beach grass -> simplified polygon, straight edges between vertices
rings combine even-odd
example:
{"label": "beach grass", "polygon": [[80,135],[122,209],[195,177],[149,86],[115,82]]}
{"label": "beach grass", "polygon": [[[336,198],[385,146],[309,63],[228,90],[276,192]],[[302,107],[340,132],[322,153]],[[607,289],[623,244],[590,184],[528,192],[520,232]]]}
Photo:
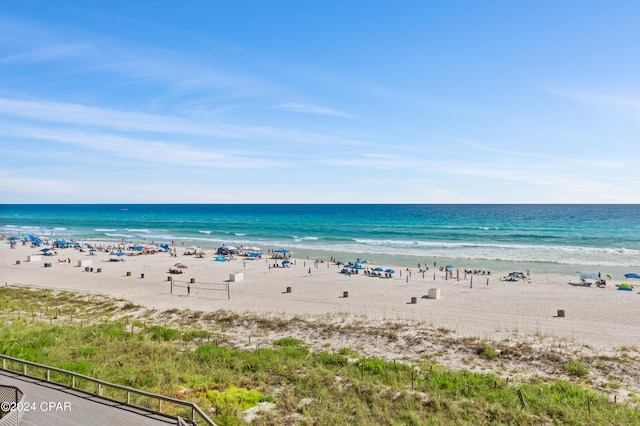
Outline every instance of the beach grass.
{"label": "beach grass", "polygon": [[[517,424],[522,425],[555,424],[640,424],[636,399],[614,402],[610,396],[593,388],[586,380],[592,372],[586,361],[542,354],[536,361],[555,362],[564,367],[568,379],[533,377],[528,380],[509,380],[492,373],[446,368],[434,361],[434,354],[426,354],[418,359],[400,362],[366,354],[353,347],[313,349],[300,337],[284,336],[267,343],[263,340],[239,344],[224,333],[237,327],[251,327],[251,335],[267,329],[286,330],[285,320],[275,320],[226,312],[201,315],[192,311],[150,313],[119,300],[46,290],[0,288],[0,352],[6,355],[55,366],[123,385],[195,402],[208,412],[220,425],[249,424],[252,411],[254,424],[407,424]],[[485,340],[468,339],[455,343],[469,345],[468,356],[478,362],[500,363],[530,348],[500,348]],[[367,339],[394,339],[401,327],[381,335],[359,323],[356,328]],[[612,360],[599,359],[600,364],[637,362],[622,357]],[[454,339],[450,334],[433,331],[443,339]],[[622,384],[609,379],[610,388],[621,388]],[[184,321],[171,321],[178,316]]]}

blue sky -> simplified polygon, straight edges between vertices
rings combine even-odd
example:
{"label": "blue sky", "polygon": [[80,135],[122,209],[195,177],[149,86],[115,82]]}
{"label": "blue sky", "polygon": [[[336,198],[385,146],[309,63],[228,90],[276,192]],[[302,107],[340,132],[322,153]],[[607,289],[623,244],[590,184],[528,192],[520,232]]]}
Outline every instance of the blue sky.
{"label": "blue sky", "polygon": [[406,1],[139,1],[0,0],[0,203],[632,203],[640,203],[640,25],[640,1]]}

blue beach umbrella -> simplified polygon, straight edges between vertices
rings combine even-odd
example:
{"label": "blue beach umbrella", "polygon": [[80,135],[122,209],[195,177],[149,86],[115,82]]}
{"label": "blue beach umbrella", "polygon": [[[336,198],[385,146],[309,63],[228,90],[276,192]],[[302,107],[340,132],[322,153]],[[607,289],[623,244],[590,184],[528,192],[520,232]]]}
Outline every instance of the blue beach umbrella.
{"label": "blue beach umbrella", "polygon": [[383,272],[391,274],[395,273],[395,270],[391,269],[387,269]]}
{"label": "blue beach umbrella", "polygon": [[276,253],[287,253],[290,251],[284,248],[280,248],[275,250]]}
{"label": "blue beach umbrella", "polygon": [[284,265],[290,264],[292,262],[288,260],[285,260],[281,263]]}
{"label": "blue beach umbrella", "polygon": [[51,248],[44,248],[40,250],[40,251],[45,253],[51,250]]}
{"label": "blue beach umbrella", "polygon": [[379,272],[383,272],[384,270],[384,269],[380,267],[377,267],[373,269],[374,271]]}
{"label": "blue beach umbrella", "polygon": [[449,265],[445,266],[445,269],[453,269],[455,268],[454,265]]}

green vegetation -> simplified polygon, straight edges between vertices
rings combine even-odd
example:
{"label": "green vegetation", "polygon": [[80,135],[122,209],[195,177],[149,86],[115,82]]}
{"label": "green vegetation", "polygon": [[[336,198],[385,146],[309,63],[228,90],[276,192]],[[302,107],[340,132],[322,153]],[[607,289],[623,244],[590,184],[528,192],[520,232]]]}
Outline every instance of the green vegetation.
{"label": "green vegetation", "polygon": [[585,365],[575,360],[572,360],[563,365],[563,370],[568,374],[575,377],[584,378],[588,376],[589,372],[589,368]]}
{"label": "green vegetation", "polygon": [[[537,379],[527,383],[513,383],[490,374],[446,370],[427,359],[412,365],[362,355],[348,347],[336,351],[311,351],[300,339],[280,338],[270,347],[253,346],[241,349],[222,344],[223,335],[201,330],[168,327],[154,323],[152,318],[128,318],[132,306],[116,301],[95,300],[95,305],[52,293],[0,289],[0,352],[7,355],[55,366],[116,383],[195,402],[221,425],[246,425],[241,412],[262,403],[273,403],[273,409],[260,414],[256,424],[444,425],[511,424],[525,425],[556,424],[587,425],[640,424],[637,408],[614,402],[606,395],[566,381]],[[37,298],[60,310],[61,324],[52,324],[44,311],[41,316]],[[576,361],[564,363],[565,372],[583,378],[589,373],[588,367]],[[499,353],[486,344],[476,350],[479,357],[491,359],[501,357]],[[10,300],[26,300],[35,304],[34,312],[16,313],[17,305]],[[105,321],[101,315],[113,314]],[[87,319],[96,314],[95,322]]]}

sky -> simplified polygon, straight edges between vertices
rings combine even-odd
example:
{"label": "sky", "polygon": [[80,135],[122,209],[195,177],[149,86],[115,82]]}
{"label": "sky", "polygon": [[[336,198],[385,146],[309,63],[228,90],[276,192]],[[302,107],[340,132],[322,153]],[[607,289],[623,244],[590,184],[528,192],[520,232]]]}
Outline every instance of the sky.
{"label": "sky", "polygon": [[0,0],[0,204],[25,203],[640,203],[640,1],[545,0],[533,1],[393,1],[93,0]]}

